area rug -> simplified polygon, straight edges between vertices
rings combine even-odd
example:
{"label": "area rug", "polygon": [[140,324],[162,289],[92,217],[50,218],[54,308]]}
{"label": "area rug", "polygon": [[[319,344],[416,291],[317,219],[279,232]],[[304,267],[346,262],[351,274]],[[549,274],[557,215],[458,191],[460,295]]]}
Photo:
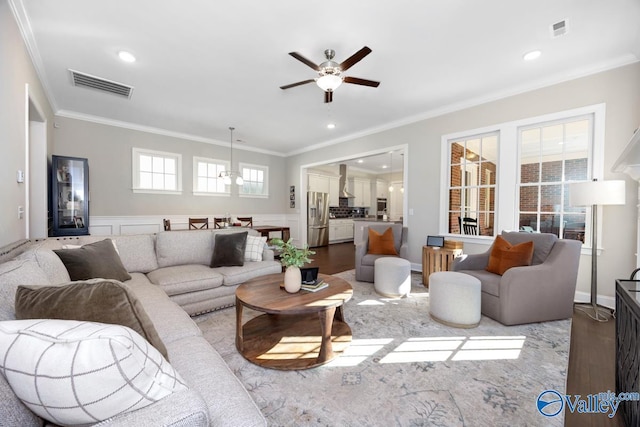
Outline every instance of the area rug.
{"label": "area rug", "polygon": [[234,345],[235,327],[235,310],[231,308],[195,318],[207,339],[223,357],[254,399],[271,426],[543,426],[563,426],[563,415],[547,419],[536,410],[536,399],[543,390],[552,389],[564,394],[565,389],[571,324],[568,320],[507,327],[483,315],[479,327],[471,329],[456,329],[433,321],[428,314],[428,289],[424,288],[418,275],[413,275],[411,295],[407,298],[393,299],[378,296],[370,283],[356,282],[353,270],[335,275],[351,282],[355,295],[344,307],[345,319],[352,329],[353,342],[343,355],[328,364],[313,369],[297,371],[281,371],[262,368],[247,361],[238,353]]}

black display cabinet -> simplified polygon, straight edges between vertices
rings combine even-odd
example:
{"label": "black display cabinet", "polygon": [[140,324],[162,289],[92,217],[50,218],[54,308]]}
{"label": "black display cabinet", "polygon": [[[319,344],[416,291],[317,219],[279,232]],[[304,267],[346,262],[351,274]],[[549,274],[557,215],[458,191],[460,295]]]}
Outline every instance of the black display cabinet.
{"label": "black display cabinet", "polygon": [[50,231],[51,236],[89,235],[89,172],[87,159],[53,155],[52,159],[51,188],[51,201],[52,223]]}
{"label": "black display cabinet", "polygon": [[[616,393],[640,392],[640,280],[624,280],[618,279],[616,283]],[[621,401],[619,411],[622,415],[626,426],[640,426],[640,401],[634,400]]]}

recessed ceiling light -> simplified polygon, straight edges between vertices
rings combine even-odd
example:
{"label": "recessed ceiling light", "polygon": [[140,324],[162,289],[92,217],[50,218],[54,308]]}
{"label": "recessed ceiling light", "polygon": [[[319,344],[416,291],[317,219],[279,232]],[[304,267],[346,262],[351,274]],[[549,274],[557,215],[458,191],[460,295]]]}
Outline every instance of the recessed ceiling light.
{"label": "recessed ceiling light", "polygon": [[359,159],[358,158],[357,163],[361,163],[360,164],[364,162],[364,160],[363,159]]}
{"label": "recessed ceiling light", "polygon": [[335,124],[331,123],[329,123],[328,125],[327,123],[327,128],[329,129],[333,129],[335,128]]}
{"label": "recessed ceiling light", "polygon": [[385,169],[389,167],[386,165],[382,165],[382,169]]}
{"label": "recessed ceiling light", "polygon": [[119,57],[122,61],[131,63],[136,61],[136,60],[135,56],[131,53],[126,51],[120,51],[118,54]]}
{"label": "recessed ceiling light", "polygon": [[541,51],[539,50],[533,50],[535,51],[531,51],[525,54],[523,57],[524,60],[529,61],[534,60],[540,57],[541,53]]}

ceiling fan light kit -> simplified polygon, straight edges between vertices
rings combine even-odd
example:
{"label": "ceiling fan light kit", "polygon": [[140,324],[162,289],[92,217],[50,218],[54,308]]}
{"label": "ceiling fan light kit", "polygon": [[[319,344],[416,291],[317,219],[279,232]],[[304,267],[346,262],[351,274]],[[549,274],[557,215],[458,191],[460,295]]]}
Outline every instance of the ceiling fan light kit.
{"label": "ceiling fan light kit", "polygon": [[336,51],[327,48],[324,53],[327,60],[318,65],[296,52],[290,52],[289,54],[311,68],[318,72],[319,77],[305,80],[280,87],[283,90],[313,82],[324,91],[324,103],[330,103],[333,99],[333,93],[343,82],[347,83],[373,87],[378,87],[380,82],[353,77],[341,76],[341,73],[347,70],[361,60],[371,52],[371,49],[366,46],[339,64],[333,60]]}
{"label": "ceiling fan light kit", "polygon": [[327,91],[332,91],[339,87],[343,82],[341,78],[336,75],[328,74],[316,79],[316,83],[322,90]]}

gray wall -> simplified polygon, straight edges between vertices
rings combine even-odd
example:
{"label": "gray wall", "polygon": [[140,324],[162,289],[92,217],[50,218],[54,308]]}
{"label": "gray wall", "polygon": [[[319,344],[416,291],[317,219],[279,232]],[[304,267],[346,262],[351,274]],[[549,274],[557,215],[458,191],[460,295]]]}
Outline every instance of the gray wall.
{"label": "gray wall", "polygon": [[[599,294],[614,296],[614,279],[628,276],[635,265],[637,222],[637,184],[625,175],[610,173],[611,167],[640,123],[640,62],[630,65],[502,99],[418,122],[288,158],[287,184],[299,184],[300,166],[350,156],[356,157],[360,153],[408,143],[408,181],[405,186],[409,209],[413,209],[413,215],[406,215],[409,232],[410,256],[412,263],[421,264],[421,249],[427,236],[439,233],[439,203],[441,176],[441,139],[443,135],[600,103],[606,103],[606,142],[604,163],[605,179],[627,179],[627,205],[605,207],[603,215],[602,244],[604,249],[599,259]],[[589,292],[590,256],[582,256],[578,290]],[[465,250],[469,253],[484,251],[487,247],[483,245],[465,244]]]}
{"label": "gray wall", "polygon": [[[27,119],[26,108],[26,84],[28,84],[30,97],[42,110],[46,121],[52,117],[51,109],[28,54],[20,32],[7,1],[0,0],[0,153],[0,246],[22,239],[26,237],[26,219],[18,219],[18,206],[27,206],[26,191],[28,183],[18,184],[15,179],[18,170],[27,171],[27,161],[25,153],[26,135],[25,127]],[[51,120],[47,122],[48,135],[51,134]]]}
{"label": "gray wall", "polygon": [[[238,197],[238,187],[232,184],[231,197],[193,196],[193,156],[228,160],[230,152],[228,147],[183,139],[57,116],[55,122],[53,154],[89,158],[91,204],[90,216],[169,215],[225,214],[266,214],[283,213],[288,205],[288,188],[284,184],[285,158],[238,149],[234,143],[234,171],[239,161],[269,166],[269,199]],[[138,193],[132,192],[132,147],[178,153],[182,154],[182,185],[183,191],[181,195],[165,195]]]}

